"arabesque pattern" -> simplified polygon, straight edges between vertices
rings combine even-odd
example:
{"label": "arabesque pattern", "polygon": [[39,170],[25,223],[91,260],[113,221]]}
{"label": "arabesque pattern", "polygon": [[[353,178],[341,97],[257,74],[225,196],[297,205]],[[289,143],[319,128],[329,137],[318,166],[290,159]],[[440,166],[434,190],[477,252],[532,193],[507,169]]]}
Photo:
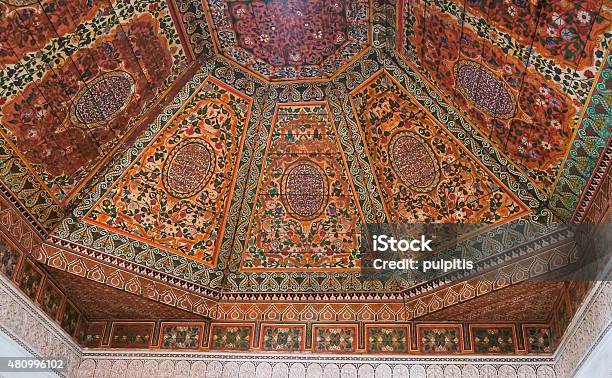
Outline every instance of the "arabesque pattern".
{"label": "arabesque pattern", "polygon": [[248,240],[242,262],[243,269],[248,270],[256,269],[355,268],[359,266],[360,228],[362,223],[336,130],[332,122],[328,106],[321,104],[279,105],[276,111],[264,161],[263,173],[260,181],[257,200],[252,217]]}
{"label": "arabesque pattern", "polygon": [[[493,223],[503,222],[528,213],[527,207],[519,201],[476,161],[441,127],[424,111],[388,73],[383,70],[351,93],[356,115],[361,127],[372,164],[377,175],[379,189],[385,202],[390,222],[404,222]],[[427,158],[406,159],[400,154],[417,153],[404,148],[399,152],[393,148],[398,139],[411,137]],[[418,175],[424,174],[432,180],[426,181]],[[410,161],[410,166],[405,166],[404,160]],[[400,169],[396,168],[399,164],[403,165]]]}
{"label": "arabesque pattern", "polygon": [[564,91],[562,86],[549,82],[545,76],[530,66],[525,67],[525,60],[511,56],[493,42],[481,37],[479,32],[462,20],[434,6],[430,8],[422,0],[410,5],[410,16],[405,15],[402,24],[403,31],[400,49],[413,51],[420,66],[431,78],[436,88],[463,110],[482,134],[487,136],[499,150],[505,152],[514,163],[524,169],[530,178],[545,192],[550,192],[555,179],[559,173],[575,128],[575,116],[578,112],[576,104]]}
{"label": "arabesque pattern", "polygon": [[208,4],[214,26],[217,48],[228,58],[259,75],[274,80],[317,79],[328,77],[335,73],[368,47],[371,36],[370,5],[368,0],[349,1],[341,0],[316,0],[305,2],[297,0],[214,1],[210,0]]}
{"label": "arabesque pattern", "polygon": [[[213,264],[219,244],[225,217],[225,210],[233,185],[233,171],[240,155],[245,125],[248,121],[250,104],[246,97],[227,88],[215,81],[204,82],[179,113],[138,160],[103,198],[89,215],[87,219],[95,224],[143,239],[202,262]],[[204,149],[198,154],[179,155],[182,148],[197,145]],[[200,168],[199,172],[184,171],[191,166]],[[182,169],[175,167],[183,159],[192,160],[181,162]],[[203,167],[205,157],[210,160]]]}
{"label": "arabesque pattern", "polygon": [[20,151],[21,155],[48,192],[59,201],[69,201],[90,175],[93,168],[117,145],[155,101],[159,99],[186,66],[188,62],[166,5],[153,4],[145,0],[132,0],[112,3],[84,5],[35,4],[21,8],[7,8],[1,3],[0,29],[7,30],[0,39],[0,60],[3,64],[0,76],[1,137],[13,143]]}
{"label": "arabesque pattern", "polygon": [[[609,212],[610,131],[608,125],[610,14],[602,1],[550,2],[427,1],[153,0],[64,3],[0,0],[0,25],[11,31],[0,36],[0,196],[0,226],[9,248],[0,249],[0,270],[78,342],[93,348],[149,348],[189,350],[423,354],[496,354],[553,353],[589,286],[520,281],[564,266],[571,252],[562,234],[547,235],[544,223],[559,219],[598,222]],[[445,284],[361,279],[359,257],[360,227],[368,222],[481,222],[492,237],[463,254],[489,267],[494,257],[506,261],[504,268],[484,272],[478,280]],[[56,279],[76,286],[97,283],[83,292],[104,293],[103,310],[91,311],[96,295],[74,302]],[[513,221],[524,226],[537,242],[495,226]],[[465,375],[511,374],[508,369],[483,367],[482,371],[462,367]],[[413,373],[441,376],[440,367],[434,364]],[[130,318],[139,311],[157,319]]]}

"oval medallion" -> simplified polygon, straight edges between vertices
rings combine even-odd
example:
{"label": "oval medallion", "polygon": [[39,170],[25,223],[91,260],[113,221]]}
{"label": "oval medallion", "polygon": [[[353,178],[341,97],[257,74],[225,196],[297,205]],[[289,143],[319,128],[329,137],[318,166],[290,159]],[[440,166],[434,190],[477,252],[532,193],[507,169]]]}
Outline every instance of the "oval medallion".
{"label": "oval medallion", "polygon": [[455,77],[458,88],[464,96],[478,107],[479,109],[492,116],[503,119],[509,119],[513,117],[516,111],[516,101],[509,85],[502,79],[496,76],[495,73],[479,63],[469,60],[459,60],[455,66]]}
{"label": "oval medallion", "polygon": [[73,101],[70,112],[70,119],[75,125],[91,126],[110,121],[121,111],[127,107],[135,90],[135,84],[134,80],[130,74],[124,71],[112,71],[100,75],[92,80],[83,88],[78,92]]}
{"label": "oval medallion", "polygon": [[298,219],[307,220],[313,219],[320,215],[324,210],[327,198],[327,182],[325,172],[316,164],[308,160],[299,160],[288,167],[284,174],[282,185],[282,193],[284,201],[289,213]]}
{"label": "oval medallion", "polygon": [[176,198],[188,198],[198,193],[208,181],[212,174],[215,158],[213,149],[207,141],[199,138],[191,138],[183,141],[176,145],[170,153],[164,166],[162,177],[162,181],[167,191]]}
{"label": "oval medallion", "polygon": [[393,168],[402,181],[413,190],[420,192],[428,192],[438,183],[440,176],[440,170],[439,163],[436,159],[433,150],[418,134],[408,131],[404,131],[398,133],[393,137],[389,146],[389,153]]}

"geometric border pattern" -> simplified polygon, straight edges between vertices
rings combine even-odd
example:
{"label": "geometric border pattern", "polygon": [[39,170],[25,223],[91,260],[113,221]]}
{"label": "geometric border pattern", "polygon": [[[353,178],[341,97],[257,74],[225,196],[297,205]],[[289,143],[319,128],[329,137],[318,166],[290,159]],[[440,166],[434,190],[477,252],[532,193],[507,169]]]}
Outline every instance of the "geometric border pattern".
{"label": "geometric border pattern", "polygon": [[[4,278],[0,278],[0,300],[4,301],[0,309],[12,309],[12,316],[0,315],[0,330],[34,353],[43,356],[60,355],[68,357],[69,376],[93,377],[96,371],[102,373],[114,372],[120,375],[127,371],[134,374],[153,373],[180,376],[205,376],[219,376],[223,373],[237,376],[239,372],[269,375],[275,372],[281,376],[320,376],[324,371],[334,374],[341,372],[354,375],[359,372],[368,376],[390,376],[394,373],[403,376],[424,376],[428,374],[444,377],[451,377],[461,373],[471,375],[486,374],[538,376],[570,376],[573,372],[595,347],[601,335],[612,327],[612,312],[608,311],[612,303],[612,282],[597,283],[578,310],[554,357],[540,357],[512,356],[502,357],[447,357],[417,357],[319,356],[290,354],[250,355],[219,353],[175,353],[131,351],[119,352],[102,351],[98,352],[80,349],[55,325]],[[48,340],[54,337],[58,342],[39,344],[40,340]],[[24,328],[24,319],[30,319],[33,323]],[[29,330],[40,329],[37,333]]]}
{"label": "geometric border pattern", "polygon": [[584,222],[589,206],[594,202],[594,198],[601,183],[605,179],[612,164],[612,132],[609,126],[609,115],[612,111],[608,100],[612,94],[610,87],[612,80],[612,54],[608,54],[595,83],[588,103],[584,106],[582,119],[579,121],[577,133],[568,153],[563,172],[557,183],[549,205],[562,220],[578,223]]}
{"label": "geometric border pattern", "polygon": [[[115,328],[129,325],[129,328],[140,329],[152,328],[153,332],[148,335],[149,342],[138,346],[138,349],[177,351],[188,349],[203,352],[209,351],[292,352],[359,354],[377,355],[382,354],[399,356],[466,355],[494,355],[498,354],[513,355],[552,355],[554,348],[549,345],[549,351],[529,351],[521,340],[526,340],[528,328],[536,327],[552,332],[549,324],[518,323],[514,324],[494,323],[469,323],[457,324],[442,322],[426,322],[368,323],[340,322],[335,323],[315,322],[304,323],[296,322],[273,323],[237,322],[183,321],[161,321],[161,326],[155,328],[153,322],[143,321],[106,321],[104,327],[89,333],[87,325],[81,335],[81,344],[96,349],[118,349],[130,346],[114,345]],[[495,335],[499,330],[509,329],[514,341],[509,349],[503,351],[487,350],[479,351],[474,348],[476,335],[472,329],[486,329]],[[171,325],[177,327],[198,329],[197,339],[199,344],[188,347],[163,345],[165,332],[162,328],[166,325]],[[452,342],[430,339],[431,348],[425,349],[423,345],[423,331],[450,329],[456,330],[456,339]],[[392,335],[393,330],[401,330],[405,340],[382,339],[385,333]],[[282,338],[287,336],[289,329],[294,329],[295,345]],[[377,334],[378,338],[372,338],[372,331],[382,331]],[[93,344],[85,343],[91,339],[101,340]],[[279,330],[285,334],[272,333],[267,333],[271,330]],[[271,346],[266,343],[271,340],[276,343]],[[93,325],[104,324],[94,320]],[[417,332],[410,332],[414,327]],[[390,341],[396,342],[391,346]]]}
{"label": "geometric border pattern", "polygon": [[382,357],[368,358],[337,356],[282,354],[233,355],[229,354],[202,354],[182,355],[180,359],[173,355],[153,352],[145,353],[106,354],[85,353],[78,371],[80,377],[91,377],[104,374],[107,368],[113,372],[125,372],[130,376],[146,376],[154,372],[161,376],[202,377],[285,377],[289,378],[318,377],[436,377],[476,377],[480,376],[493,377],[499,376],[544,377],[555,377],[553,358],[468,358],[464,360],[460,358],[388,358]]}

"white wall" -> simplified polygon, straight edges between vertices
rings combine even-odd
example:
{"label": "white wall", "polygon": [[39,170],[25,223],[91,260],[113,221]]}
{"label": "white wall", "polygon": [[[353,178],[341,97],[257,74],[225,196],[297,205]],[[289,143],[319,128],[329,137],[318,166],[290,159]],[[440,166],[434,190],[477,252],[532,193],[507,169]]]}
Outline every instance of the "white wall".
{"label": "white wall", "polygon": [[599,343],[578,369],[575,375],[576,378],[609,377],[612,377],[612,327],[610,327]]}

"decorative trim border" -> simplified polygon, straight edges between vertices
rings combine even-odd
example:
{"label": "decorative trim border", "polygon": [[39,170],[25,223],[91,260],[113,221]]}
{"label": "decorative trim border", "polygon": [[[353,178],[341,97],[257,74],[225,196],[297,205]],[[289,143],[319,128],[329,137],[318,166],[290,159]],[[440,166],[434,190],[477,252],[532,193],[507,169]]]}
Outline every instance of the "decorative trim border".
{"label": "decorative trim border", "polygon": [[23,253],[30,254],[34,254],[43,242],[43,237],[40,229],[33,226],[24,215],[17,206],[19,202],[14,203],[10,197],[4,195],[4,193],[0,192],[0,230],[16,244]]}
{"label": "decorative trim border", "polygon": [[102,373],[103,369],[114,370],[127,369],[127,376],[149,373],[153,370],[160,376],[187,376],[216,377],[224,376],[291,377],[342,377],[426,377],[495,376],[554,377],[554,360],[550,358],[526,358],[522,357],[508,358],[464,357],[451,358],[445,357],[411,358],[377,356],[373,357],[350,357],[334,355],[298,354],[263,354],[254,355],[234,353],[197,354],[181,355],[163,353],[141,354],[137,353],[109,354],[84,353],[78,376],[89,377]]}
{"label": "decorative trim border", "polygon": [[612,282],[596,283],[572,321],[558,351],[552,356],[499,356],[489,357],[476,355],[462,356],[368,356],[267,353],[176,352],[146,351],[91,351],[80,348],[66,334],[4,278],[0,276],[0,331],[8,335],[29,351],[38,356],[61,356],[67,358],[69,371],[65,376],[93,377],[94,373],[140,374],[153,373],[166,376],[219,376],[223,373],[230,376],[262,374],[268,376],[275,374],[288,377],[319,376],[325,374],[354,376],[358,374],[366,376],[409,376],[422,377],[429,376],[446,377],[487,375],[545,377],[570,377],[595,348],[604,333],[612,327]]}
{"label": "decorative trim border", "polygon": [[[575,223],[583,223],[589,216],[591,205],[597,201],[597,197],[600,196],[602,186],[609,177],[609,171],[612,164],[612,145],[610,139],[611,134],[606,122],[606,99],[611,92],[606,86],[608,82],[612,81],[612,54],[608,54],[604,61],[599,76],[593,87],[591,95],[585,103],[582,118],[577,126],[576,134],[569,149],[567,157],[562,168],[562,174],[557,181],[555,189],[550,199],[549,208],[564,220],[571,220]],[[603,112],[597,109],[598,106],[604,108]]]}
{"label": "decorative trim border", "polygon": [[37,259],[40,263],[129,293],[161,303],[201,315],[215,317],[217,304],[217,300],[208,296],[208,292],[200,287],[183,281],[179,279],[170,280],[166,279],[151,268],[135,264],[136,268],[132,270],[125,269],[125,265],[114,264],[115,258],[97,258],[101,253],[96,252],[92,258],[85,256],[48,244],[43,244],[39,251]]}

